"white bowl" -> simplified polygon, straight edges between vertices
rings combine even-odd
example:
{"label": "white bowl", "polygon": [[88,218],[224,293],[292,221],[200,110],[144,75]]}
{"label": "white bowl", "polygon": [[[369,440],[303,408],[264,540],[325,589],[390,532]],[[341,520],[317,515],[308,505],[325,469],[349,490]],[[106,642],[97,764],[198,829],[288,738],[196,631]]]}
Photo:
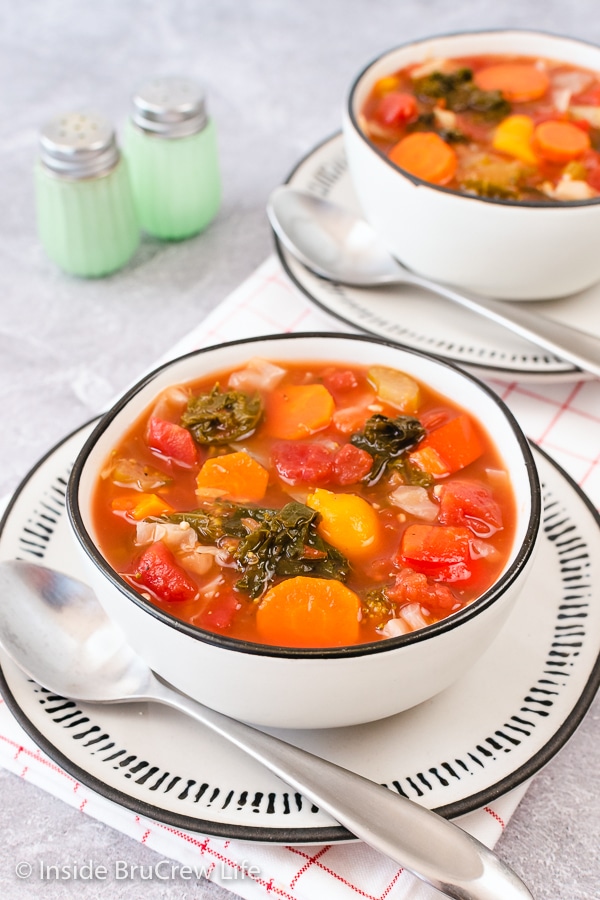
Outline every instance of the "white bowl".
{"label": "white bowl", "polygon": [[[110,617],[122,628],[131,644],[160,676],[197,700],[234,717],[269,727],[314,728],[350,725],[385,717],[424,701],[452,683],[480,656],[504,623],[525,581],[540,521],[540,492],[535,465],[527,442],[509,411],[495,394],[471,376],[432,357],[368,337],[319,334],[299,334],[252,339],[207,348],[168,363],[141,381],[101,420],[79,454],[72,471],[68,491],[68,516],[86,561],[89,580]],[[403,370],[464,407],[485,426],[509,472],[517,500],[517,530],[510,558],[496,583],[475,602],[446,619],[408,635],[353,647],[310,650],[260,645],[207,632],[176,619],[145,600],[117,575],[100,552],[92,515],[91,497],[108,455],[126,431],[164,388],[242,364],[255,355],[274,360],[315,360],[387,365]]]}
{"label": "white bowl", "polygon": [[600,280],[600,254],[597,247],[600,230],[600,198],[580,201],[538,203],[480,198],[428,183],[398,168],[366,138],[359,126],[359,113],[376,80],[406,66],[434,59],[483,54],[511,54],[545,57],[600,71],[600,48],[577,40],[531,31],[479,31],[428,38],[387,51],[361,71],[352,84],[344,110],[343,130],[350,175],[364,214],[391,251],[405,265],[422,275],[478,293],[510,300],[554,298],[579,291]]}

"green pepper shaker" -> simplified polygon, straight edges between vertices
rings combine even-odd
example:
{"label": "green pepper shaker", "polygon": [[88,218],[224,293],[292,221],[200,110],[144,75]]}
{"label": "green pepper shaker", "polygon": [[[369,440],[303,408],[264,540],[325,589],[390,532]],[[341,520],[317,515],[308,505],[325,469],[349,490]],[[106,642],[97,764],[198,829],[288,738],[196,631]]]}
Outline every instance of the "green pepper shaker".
{"label": "green pepper shaker", "polygon": [[133,110],[125,130],[124,147],[130,166],[135,201],[141,227],[148,233],[159,238],[176,240],[191,236],[205,229],[217,213],[221,198],[221,187],[214,122],[208,117],[204,91],[195,81],[179,77],[159,77],[148,82],[133,96]]}
{"label": "green pepper shaker", "polygon": [[104,276],[122,267],[131,257],[139,244],[140,234],[126,162],[119,151],[113,128],[102,116],[76,112],[58,116],[44,125],[40,137],[40,155],[35,168],[37,219],[40,238],[48,256],[69,274],[87,277]]}

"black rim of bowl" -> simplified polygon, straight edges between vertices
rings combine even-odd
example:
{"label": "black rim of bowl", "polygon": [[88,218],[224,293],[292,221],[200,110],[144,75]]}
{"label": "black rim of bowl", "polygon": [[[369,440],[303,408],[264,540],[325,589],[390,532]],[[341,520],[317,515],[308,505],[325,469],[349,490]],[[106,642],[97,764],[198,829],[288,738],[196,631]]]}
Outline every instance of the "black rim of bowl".
{"label": "black rim of bowl", "polygon": [[565,209],[594,206],[600,204],[600,196],[584,200],[558,201],[552,200],[542,201],[528,200],[524,201],[496,198],[484,197],[425,181],[392,163],[385,153],[367,138],[360,126],[354,111],[354,97],[360,83],[365,76],[377,63],[403,49],[428,43],[433,40],[453,39],[468,36],[509,34],[537,36],[560,40],[595,48],[600,52],[600,46],[590,41],[535,29],[499,28],[444,33],[414,40],[398,45],[383,52],[373,59],[360,71],[351,84],[346,102],[347,113],[355,131],[368,147],[394,171],[400,174],[416,186],[463,198],[470,201],[518,208]]}
{"label": "black rim of bowl", "polygon": [[[478,379],[457,366],[421,351],[402,347],[390,341],[367,335],[347,335],[324,332],[298,332],[287,334],[265,335],[207,346],[167,362],[147,374],[120,398],[114,406],[102,417],[77,456],[69,479],[67,491],[67,512],[77,539],[89,558],[108,580],[135,605],[169,627],[198,641],[226,649],[252,655],[302,659],[317,658],[322,659],[345,658],[383,652],[429,639],[453,629],[487,609],[515,581],[526,565],[533,551],[541,517],[541,491],[536,467],[529,444],[510,410],[496,394]],[[530,513],[522,543],[512,563],[495,584],[470,604],[443,620],[407,635],[341,648],[300,648],[265,645],[206,631],[176,618],[145,599],[117,574],[105,559],[87,530],[79,506],[80,481],[89,455],[97,441],[117,416],[139,392],[175,363],[228,347],[250,347],[259,342],[281,343],[289,340],[334,340],[343,342],[354,341],[388,347],[397,352],[423,358],[454,371],[475,385],[497,405],[505,417],[517,441],[526,469],[531,499]]]}

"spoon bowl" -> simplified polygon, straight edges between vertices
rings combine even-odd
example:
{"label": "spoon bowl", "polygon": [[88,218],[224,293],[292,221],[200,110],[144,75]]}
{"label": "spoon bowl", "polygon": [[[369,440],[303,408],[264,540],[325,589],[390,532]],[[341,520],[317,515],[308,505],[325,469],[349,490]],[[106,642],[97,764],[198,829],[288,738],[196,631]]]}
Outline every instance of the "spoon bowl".
{"label": "spoon bowl", "polygon": [[64,574],[22,561],[0,563],[0,647],[28,676],[55,693],[81,701],[107,703],[147,700],[163,703],[191,716],[240,748],[336,818],[349,831],[405,867],[446,896],[460,900],[532,900],[532,895],[520,879],[490,850],[449,821],[371,781],[283,741],[205,707],[175,690],[153,674],[142,659],[130,648],[120,630],[109,620],[94,593],[85,585]]}
{"label": "spoon bowl", "polygon": [[312,194],[284,185],[275,189],[268,200],[267,213],[272,228],[286,250],[314,273],[328,280],[357,287],[370,288],[386,285],[415,285],[489,319],[586,371],[600,377],[600,339],[596,337],[524,309],[522,305],[471,295],[423,277],[408,269],[392,256],[375,231],[368,223],[348,210]]}

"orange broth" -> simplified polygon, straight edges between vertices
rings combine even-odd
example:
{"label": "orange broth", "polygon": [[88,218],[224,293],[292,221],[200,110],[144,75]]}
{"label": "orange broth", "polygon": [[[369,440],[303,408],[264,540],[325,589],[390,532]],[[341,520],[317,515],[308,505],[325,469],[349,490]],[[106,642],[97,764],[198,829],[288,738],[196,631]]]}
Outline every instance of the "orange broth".
{"label": "orange broth", "polygon": [[[454,402],[401,375],[398,389],[395,370],[307,361],[302,363],[253,361],[233,374],[227,370],[162,393],[116,445],[94,490],[93,513],[101,550],[112,567],[143,596],[174,617],[204,629],[251,642],[320,647],[377,641],[439,620],[473,601],[495,582],[513,545],[516,501],[501,459],[485,429]],[[252,555],[236,561],[235,554],[249,534],[260,532],[255,510],[307,510],[315,516],[292,574],[263,574],[266,581],[252,592],[240,584]],[[189,396],[209,395],[217,384],[221,396],[232,391],[258,398],[262,409],[257,424],[244,436],[222,442],[199,443],[179,424]],[[228,511],[243,509],[235,535],[221,533],[213,540],[202,537],[191,551],[178,546],[179,533],[190,533],[189,522],[167,522],[168,516],[199,510],[204,518],[222,510],[224,503]],[[373,477],[378,457],[364,448],[365,425],[375,416],[380,427],[421,429],[400,454],[384,462],[379,478]],[[291,578],[299,606],[286,608],[285,593],[276,587]],[[420,488],[415,494],[423,505],[416,514],[406,509],[406,487]],[[331,565],[342,566],[338,577],[305,567],[330,564],[327,547],[334,546]],[[297,410],[303,438],[284,436],[295,432],[291,419]],[[171,538],[158,540],[154,526],[166,524]],[[327,592],[327,582],[338,580],[349,590]],[[311,401],[302,413],[303,398]]]}

